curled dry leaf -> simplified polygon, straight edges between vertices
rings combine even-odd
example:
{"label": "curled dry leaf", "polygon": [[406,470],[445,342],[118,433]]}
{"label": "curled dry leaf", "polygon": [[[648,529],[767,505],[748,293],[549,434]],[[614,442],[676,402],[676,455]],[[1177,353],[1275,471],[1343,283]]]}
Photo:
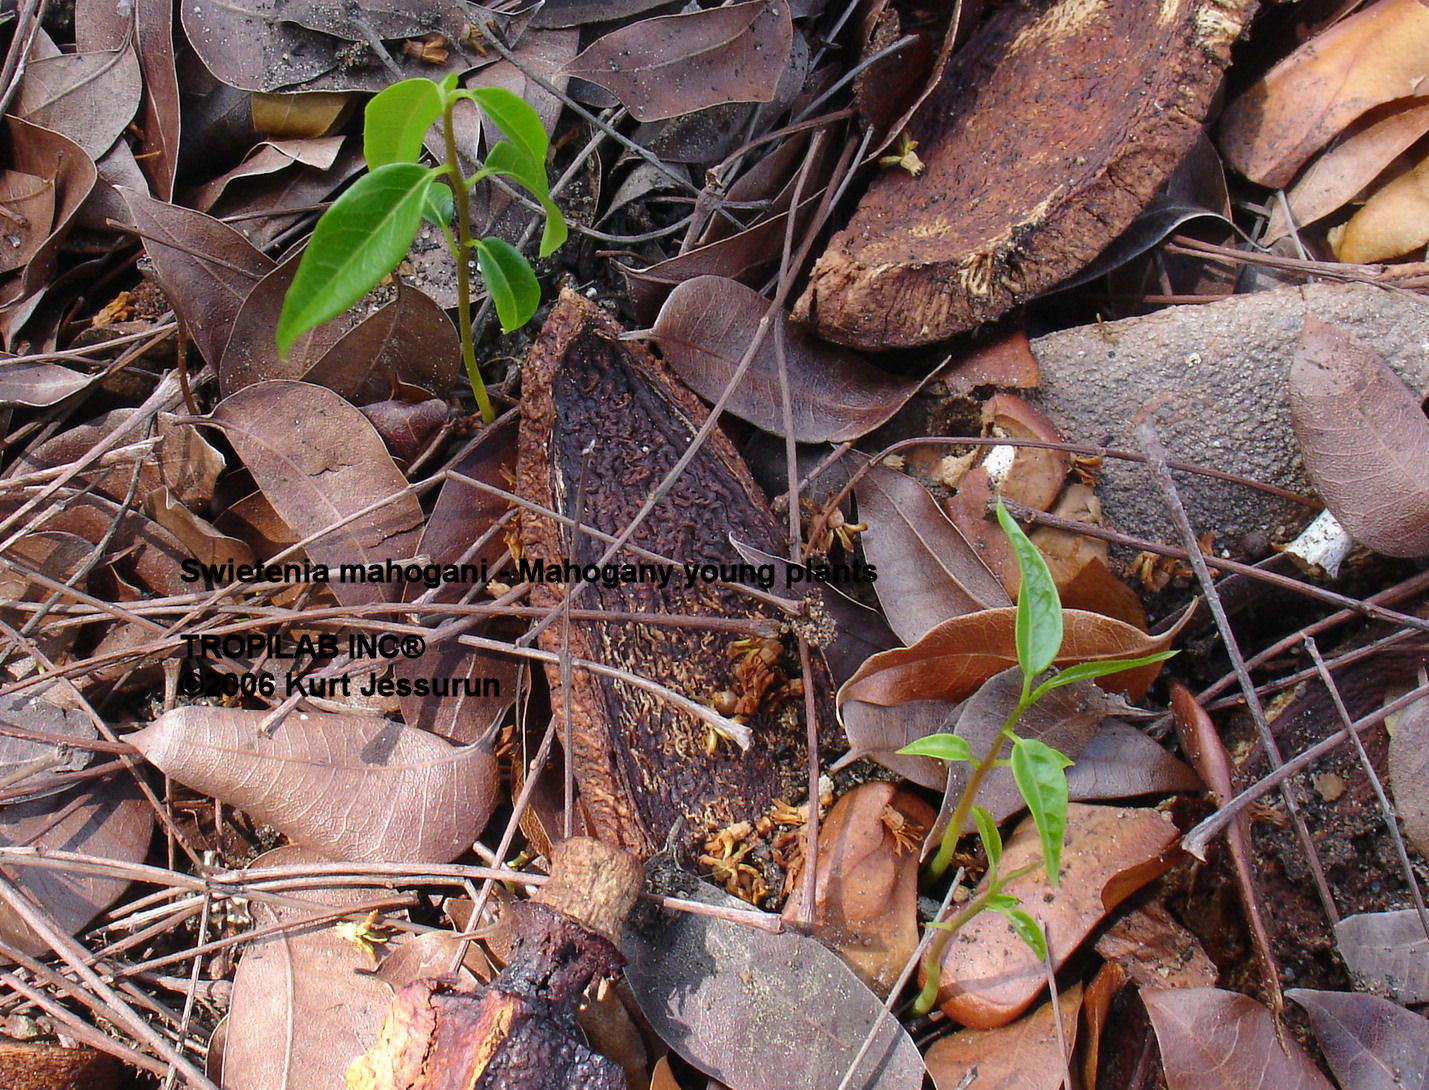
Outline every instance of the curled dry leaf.
{"label": "curled dry leaf", "polygon": [[1265,1007],[1244,995],[1214,988],[1142,989],[1140,993],[1156,1033],[1169,1090],[1245,1090],[1247,1086],[1275,1087],[1279,1090],[1333,1090],[1331,1085],[1292,1039],[1278,1031],[1275,1020]]}
{"label": "curled dry leaf", "polygon": [[[861,784],[840,798],[819,829],[817,896],[812,915],[815,936],[836,951],[856,974],[881,997],[886,997],[918,945],[917,911],[919,848],[935,816],[931,807],[917,795],[894,784],[880,781]],[[801,917],[802,887],[798,882],[782,913],[788,921]]]}
{"label": "curled dry leaf", "polygon": [[[341,1087],[348,1062],[373,1044],[392,993],[388,983],[373,973],[374,960],[360,945],[338,935],[333,923],[301,926],[304,919],[392,895],[388,889],[336,885],[289,892],[281,902],[252,901],[255,926],[262,929],[285,923],[290,929],[246,942],[234,977],[226,1041],[222,1057],[222,1085],[228,1090],[295,1090],[299,1087]],[[324,862],[324,857],[304,847],[288,845],[263,854],[250,865],[255,868]]]}
{"label": "curled dry leaf", "polygon": [[1336,924],[1334,930],[1339,951],[1350,971],[1362,985],[1404,1004],[1429,1002],[1429,942],[1422,919],[1415,909],[1359,914],[1346,917]]}
{"label": "curled dry leaf", "polygon": [[[1177,829],[1157,810],[1069,805],[1058,887],[1053,890],[1041,868],[1007,883],[1004,887],[1041,926],[1054,967],[1065,962],[1110,909],[1172,865]],[[942,960],[938,1004],[944,1012],[964,1025],[980,1029],[1004,1025],[1024,1011],[1046,984],[1045,965],[1000,915],[985,911],[958,932],[947,946]],[[1039,834],[1030,818],[1020,824],[1006,846],[1000,866],[1004,874],[1041,858]]]}
{"label": "curled dry leaf", "polygon": [[[1070,457],[1065,451],[1033,447],[1016,447],[1010,468],[1000,477],[998,492],[1007,498],[1037,510],[1048,510],[1062,489],[1070,464]],[[1009,438],[1060,442],[1063,438],[1051,421],[1024,399],[1005,393],[995,393],[984,405],[982,413],[985,433]]]}
{"label": "curled dry leaf", "polygon": [[[8,245],[0,254],[0,272],[8,272],[23,267],[33,256],[44,242],[54,221],[55,187],[47,178],[20,171],[6,169],[0,171],[0,198],[12,214],[5,223],[5,240]],[[48,371],[64,375],[76,374],[50,364],[28,362],[24,364],[7,364],[6,369],[14,368],[42,377]]]}
{"label": "curled dry leaf", "polygon": [[767,102],[773,98],[790,56],[793,32],[788,4],[782,0],[755,0],[726,7],[639,20],[600,38],[563,68],[566,75],[581,77],[615,94],[638,121],[654,121],[729,102]]}
{"label": "curled dry leaf", "polygon": [[[131,780],[112,776],[58,793],[0,808],[0,844],[77,852],[121,862],[138,863],[146,857],[154,818],[149,804]],[[3,874],[36,903],[62,931],[73,934],[121,896],[130,883],[125,879],[63,869],[6,867]],[[0,904],[0,937],[25,952],[38,956],[50,953],[50,947],[6,905]]]}
{"label": "curled dry leaf", "polygon": [[198,516],[177,501],[167,488],[160,487],[149,494],[145,499],[143,507],[145,514],[159,526],[173,535],[188,551],[193,558],[203,565],[221,565],[229,563],[236,565],[251,565],[256,561],[252,551],[245,542],[221,533],[208,521]]}
{"label": "curled dry leaf", "polygon": [[1429,1019],[1379,996],[1357,993],[1293,989],[1285,993],[1307,1010],[1320,1048],[1343,1090],[1429,1090]]}
{"label": "curled dry leaf", "polygon": [[[920,382],[887,375],[870,366],[854,353],[814,339],[781,312],[776,312],[759,350],[726,406],[727,411],[775,435],[785,435],[778,364],[781,347],[789,383],[793,437],[800,442],[836,442],[858,438],[887,421],[915,392]],[[680,377],[697,393],[712,403],[721,396],[770,308],[769,300],[752,289],[723,276],[701,275],[678,284],[663,305],[653,327],[661,353]]]}
{"label": "curled dry leaf", "polygon": [[[628,960],[625,975],[651,1027],[673,1049],[699,1069],[737,1090],[826,1090],[839,1085],[870,1030],[874,1042],[846,1085],[851,1090],[918,1090],[923,1084],[924,1064],[910,1036],[840,958],[811,937],[789,932],[776,934],[714,917],[674,912],[652,926],[631,925],[620,944]],[[748,908],[744,903],[675,873],[666,877],[682,882],[681,895],[706,902]]]}
{"label": "curled dry leaf", "polygon": [[905,643],[915,643],[934,626],[954,616],[1012,604],[1007,592],[960,531],[941,511],[920,483],[882,466],[873,466],[856,487],[860,519],[868,528],[859,538],[868,562],[878,569],[879,579],[874,585],[890,625]]}
{"label": "curled dry leaf", "polygon": [[486,823],[500,795],[497,762],[489,750],[480,746],[456,747],[437,737],[395,722],[362,716],[292,712],[269,736],[259,729],[266,712],[201,706],[175,708],[126,738],[152,763],[181,783],[243,810],[259,822],[268,822],[293,839],[335,858],[356,860],[449,862],[468,849]]}
{"label": "curled dry leaf", "polygon": [[1053,1004],[1048,1001],[1009,1025],[988,1029],[971,1029],[939,1038],[929,1049],[924,1060],[938,1090],[951,1090],[980,1084],[1000,1090],[1055,1090],[1062,1085],[1070,1052],[1076,1042],[1083,992],[1079,983],[1059,992],[1056,1008],[1067,1053],[1063,1053],[1054,1021]]}
{"label": "curled dry leaf", "polygon": [[1222,126],[1221,145],[1228,162],[1248,178],[1270,187],[1285,187],[1307,159],[1369,109],[1382,103],[1423,93],[1422,82],[1429,67],[1429,9],[1419,0],[1381,0],[1314,37],[1274,68],[1229,107]]}
{"label": "curled dry leaf", "polygon": [[1429,215],[1429,159],[1421,159],[1393,172],[1346,224],[1329,231],[1327,237],[1335,257],[1341,262],[1366,263],[1382,261],[1400,256],[1423,247],[1429,239],[1426,219]]}
{"label": "curled dry leaf", "polygon": [[[360,411],[326,388],[285,380],[274,380],[247,387],[224,399],[211,413],[275,510],[300,537],[319,536],[306,547],[313,563],[329,565],[333,595],[348,605],[388,600],[390,592],[385,579],[370,583],[337,580],[341,565],[380,565],[387,560],[406,560],[414,555],[423,519],[421,508],[376,431]],[[381,505],[355,518],[348,517],[375,504]]]}
{"label": "curled dry leaf", "polygon": [[[53,217],[46,220],[47,235],[17,276],[0,287],[0,306],[43,292],[49,285],[60,250],[78,210],[94,189],[97,173],[94,163],[74,142],[56,132],[7,115],[0,124],[6,140],[10,168],[53,184],[56,196]],[[0,323],[8,344],[17,331],[11,319]]]}
{"label": "curled dry leaf", "polygon": [[1400,714],[1388,747],[1389,778],[1397,813],[1406,837],[1422,855],[1429,856],[1429,700],[1422,699],[1413,703]]}
{"label": "curled dry leaf", "polygon": [[1356,540],[1384,555],[1414,558],[1429,553],[1429,429],[1418,398],[1371,347],[1307,314],[1290,373],[1290,403],[1293,427],[1310,474],[1331,512]]}

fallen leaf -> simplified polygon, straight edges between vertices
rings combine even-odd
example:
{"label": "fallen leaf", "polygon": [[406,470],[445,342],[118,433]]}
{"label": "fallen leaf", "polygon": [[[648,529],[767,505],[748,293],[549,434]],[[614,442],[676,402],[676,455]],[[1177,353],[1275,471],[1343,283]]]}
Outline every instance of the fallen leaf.
{"label": "fallen leaf", "polygon": [[[250,901],[256,928],[287,924],[290,929],[247,941],[234,976],[227,1036],[222,1062],[222,1085],[228,1090],[295,1090],[299,1087],[339,1087],[348,1063],[372,1045],[391,997],[390,985],[374,974],[372,958],[355,944],[339,936],[332,924],[301,926],[305,918],[390,895],[390,889],[333,885],[290,892],[282,902]],[[291,844],[262,854],[249,867],[254,868],[324,862],[326,858],[308,849]]]}
{"label": "fallen leaf", "polygon": [[1404,1004],[1429,1002],[1429,938],[1420,915],[1415,909],[1357,914],[1343,918],[1334,927],[1339,952],[1353,975],[1364,986]]}
{"label": "fallen leaf", "polygon": [[970,1086],[994,1087],[998,1090],[1056,1090],[1062,1086],[1067,1063],[1076,1040],[1083,992],[1079,983],[1060,991],[1056,1007],[1067,1052],[1063,1050],[1057,1034],[1051,1002],[1044,1003],[1010,1024],[992,1029],[968,1029],[937,1039],[925,1055],[925,1062],[938,1090],[955,1090]]}
{"label": "fallen leaf", "polygon": [[1226,112],[1221,131],[1221,146],[1227,160],[1247,178],[1273,188],[1286,186],[1307,158],[1369,109],[1382,103],[1422,94],[1421,84],[1429,63],[1429,10],[1418,0],[1382,0],[1342,20],[1305,43],[1235,101]]}
{"label": "fallen leaf", "polygon": [[355,98],[351,93],[332,92],[290,93],[258,94],[252,95],[252,122],[256,131],[279,140],[322,138],[333,132],[349,115]]}
{"label": "fallen leaf", "polygon": [[[836,952],[877,995],[886,997],[916,949],[919,941],[917,914],[919,849],[935,815],[933,809],[915,793],[888,782],[863,783],[841,797],[819,827],[816,897],[812,912],[813,934]],[[797,883],[782,912],[787,921],[802,918],[803,886]]]}
{"label": "fallen leaf", "polygon": [[1429,1086],[1429,1020],[1377,995],[1293,988],[1285,993],[1307,1010],[1318,1043],[1342,1090],[1426,1090]]}
{"label": "fallen leaf", "polygon": [[[1057,888],[1052,888],[1041,868],[1008,882],[1004,887],[1041,926],[1054,967],[1066,961],[1111,908],[1170,867],[1178,832],[1172,823],[1156,810],[1089,806],[1075,803],[1069,806]],[[943,954],[937,1004],[950,1017],[975,1029],[1004,1025],[1027,1009],[1047,982],[1044,963],[999,913],[983,912],[956,933]],[[1040,837],[1030,817],[1021,822],[1006,845],[1000,868],[1004,874],[1041,858]]]}
{"label": "fallen leaf", "polygon": [[[922,1059],[908,1034],[838,956],[810,937],[788,932],[777,934],[713,917],[676,912],[649,926],[631,924],[620,945],[628,960],[625,976],[654,1031],[692,1065],[737,1090],[826,1090],[839,1084],[871,1029],[874,1042],[848,1083],[849,1090],[920,1090],[924,1073]],[[738,900],[686,879],[680,895],[710,903],[749,907]]]}
{"label": "fallen leaf", "polygon": [[1333,1090],[1332,1086],[1292,1040],[1278,1031],[1274,1018],[1266,1008],[1246,996],[1214,988],[1142,989],[1140,993],[1156,1032],[1169,1090],[1245,1090],[1247,1086],[1275,1087],[1279,1090]]}
{"label": "fallen leaf", "polygon": [[[300,382],[273,380],[244,388],[224,399],[211,414],[278,514],[302,538],[320,535],[306,546],[313,563],[327,564],[334,577],[344,564],[364,566],[414,557],[423,517],[417,498],[406,491],[406,482],[376,432],[359,411],[330,390]],[[393,600],[397,593],[384,582],[342,581],[334,578],[329,585],[337,599],[347,605]],[[385,503],[354,520],[347,517],[386,499]]]}
{"label": "fallen leaf", "polygon": [[873,585],[890,625],[905,643],[915,643],[934,626],[954,616],[1012,604],[1007,592],[955,525],[942,513],[924,487],[908,477],[881,466],[873,466],[856,487],[860,519],[868,528],[859,538],[868,562],[878,568],[878,581]]}
{"label": "fallen leaf", "polygon": [[1369,346],[1307,314],[1290,373],[1290,403],[1293,426],[1307,467],[1328,508],[1356,541],[1388,556],[1415,557],[1429,553],[1429,429],[1417,396]]}
{"label": "fallen leaf", "polygon": [[1158,903],[1150,902],[1113,921],[1097,940],[1095,948],[1101,957],[1120,966],[1129,982],[1140,987],[1164,987],[1185,988],[1214,986],[1219,972],[1194,935],[1175,921],[1167,910]]}
{"label": "fallen leaf", "polygon": [[[0,807],[0,844],[77,852],[130,864],[142,862],[147,854],[154,819],[150,804],[127,776],[110,776],[52,795]],[[5,867],[3,874],[41,907],[60,930],[74,934],[122,895],[129,885],[129,880],[76,870],[32,867]],[[5,905],[0,905],[0,936],[24,952],[39,956],[48,954],[51,948]]]}
{"label": "fallen leaf", "polygon": [[256,559],[246,543],[238,539],[221,533],[210,523],[176,500],[167,488],[161,487],[145,496],[143,508],[146,515],[180,542],[192,557],[204,565],[222,565],[228,563],[236,565],[252,565]]}
{"label": "fallen leaf", "polygon": [[1388,747],[1389,780],[1397,813],[1406,837],[1422,855],[1429,855],[1429,700],[1420,699],[1401,711]]}
{"label": "fallen leaf", "polygon": [[391,721],[362,716],[293,712],[268,736],[259,727],[268,712],[191,705],[170,711],[126,738],[153,764],[183,784],[247,812],[256,821],[269,823],[293,839],[338,859],[448,863],[468,849],[484,826],[499,798],[497,764],[488,748],[453,746],[434,735]]}
{"label": "fallen leaf", "polygon": [[[785,435],[778,370],[781,347],[789,385],[792,433],[798,442],[836,442],[858,438],[887,421],[919,387],[919,381],[896,378],[873,368],[852,352],[816,340],[780,313],[774,314],[769,332],[726,406],[727,411],[775,435]],[[686,383],[709,402],[720,398],[771,307],[768,299],[734,280],[719,276],[702,275],[680,282],[665,301],[652,329],[663,356]]]}
{"label": "fallen leaf", "polygon": [[793,32],[788,5],[781,0],[754,0],[721,8],[644,19],[607,34],[596,41],[565,66],[564,73],[588,80],[616,95],[638,121],[652,121],[727,102],[764,102],[772,99],[790,56]]}
{"label": "fallen leaf", "polygon": [[1328,232],[1327,237],[1336,260],[1351,263],[1368,263],[1388,260],[1421,248],[1429,239],[1429,233],[1424,224],[1429,211],[1429,158],[1412,163],[1405,163],[1401,169],[1391,173],[1347,223]]}
{"label": "fallen leaf", "polygon": [[1141,795],[1201,791],[1204,785],[1192,769],[1135,727],[1114,718],[1104,721],[1098,732],[1077,757],[1075,764],[1067,770],[1069,797],[1074,800],[1126,798]]}
{"label": "fallen leaf", "polygon": [[[98,731],[90,720],[78,710],[63,709],[29,692],[0,697],[0,724],[19,727],[27,731],[50,736],[52,741],[37,741],[0,732],[0,780],[5,783],[6,805],[34,800],[63,790],[63,785],[51,783],[55,777],[87,767],[93,754],[82,743],[98,738]],[[79,748],[72,748],[70,742],[79,742]]]}
{"label": "fallen leaf", "polygon": [[[0,250],[0,272],[9,272],[28,263],[48,237],[54,220],[56,191],[52,180],[26,172],[0,169],[0,200],[9,213],[3,225],[4,250]],[[42,374],[46,371],[61,374],[74,374],[52,364],[27,361],[21,364],[9,364],[31,374]]]}
{"label": "fallen leaf", "polygon": [[[1048,511],[1062,488],[1071,461],[1066,452],[1047,448],[1015,446],[1011,465],[999,480],[998,492],[1009,499],[1036,510]],[[984,403],[982,414],[985,434],[1012,438],[1061,442],[1062,437],[1050,420],[1028,402],[1011,394],[998,392]]]}
{"label": "fallen leaf", "polygon": [[114,50],[71,53],[31,60],[25,70],[12,112],[34,124],[54,131],[74,141],[92,159],[97,159],[111,146],[134,117],[140,103],[142,89],[140,64],[132,46]]}

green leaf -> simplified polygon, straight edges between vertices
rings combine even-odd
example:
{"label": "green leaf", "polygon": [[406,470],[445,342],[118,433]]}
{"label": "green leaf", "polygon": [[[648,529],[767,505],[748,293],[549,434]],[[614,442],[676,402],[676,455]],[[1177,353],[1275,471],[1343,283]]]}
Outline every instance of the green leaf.
{"label": "green leaf", "polygon": [[544,126],[535,110],[519,96],[505,88],[487,87],[457,92],[458,96],[471,99],[533,163],[538,165],[543,174],[548,147],[548,140]]}
{"label": "green leaf", "polygon": [[1011,758],[1013,776],[1020,793],[1027,804],[1040,838],[1044,864],[1050,884],[1055,888],[1058,883],[1058,871],[1068,808],[1068,789],[1064,769],[1073,763],[1069,758],[1037,739],[1019,738],[1014,742]]}
{"label": "green leaf", "polygon": [[428,191],[422,215],[423,220],[437,227],[447,227],[451,222],[454,211],[454,198],[451,190],[447,185],[435,184]]}
{"label": "green leaf", "polygon": [[532,160],[515,145],[505,140],[493,146],[487,157],[484,169],[512,178],[529,191],[541,204],[545,217],[543,232],[539,248],[540,257],[548,256],[562,245],[568,236],[567,226],[560,210],[550,197],[548,181],[543,164]]}
{"label": "green leaf", "polygon": [[521,327],[532,317],[540,301],[540,288],[531,266],[515,247],[500,238],[489,237],[475,241],[478,265],[504,332],[510,332]]}
{"label": "green leaf", "polygon": [[957,735],[944,733],[925,736],[915,740],[897,751],[899,754],[920,755],[927,756],[946,761],[959,761],[976,764],[976,760],[966,739]]}
{"label": "green leaf", "polygon": [[1080,681],[1089,680],[1164,661],[1179,653],[1175,650],[1168,650],[1137,658],[1088,662],[1076,664],[1060,671],[1040,684],[1033,692],[1032,701],[1036,700],[1052,689]]}
{"label": "green leaf", "polygon": [[389,163],[360,178],[320,217],[286,296],[277,326],[277,341],[280,354],[286,353],[298,336],[347,309],[396,267],[416,237],[435,172],[415,163]]}
{"label": "green leaf", "polygon": [[1036,955],[1041,962],[1047,959],[1047,944],[1046,939],[1038,923],[1025,911],[1020,909],[1000,910],[1008,921],[1013,930]]}
{"label": "green leaf", "polygon": [[1020,902],[1014,895],[998,892],[991,892],[984,897],[984,908],[1002,913],[1015,909]]}
{"label": "green leaf", "polygon": [[374,97],[365,108],[363,143],[364,156],[370,170],[391,163],[418,161],[421,154],[424,134],[443,112],[443,94],[439,85],[426,78],[414,78],[392,84]]}
{"label": "green leaf", "polygon": [[972,810],[979,837],[984,847],[990,866],[995,869],[1002,856],[1003,846],[999,831],[989,812],[983,808],[975,805]]}
{"label": "green leaf", "polygon": [[1025,678],[1034,678],[1050,667],[1061,647],[1063,636],[1063,626],[1060,597],[1045,561],[1037,549],[1007,512],[999,498],[996,510],[998,520],[1014,551],[1021,577],[1015,617],[1015,640],[1019,665]]}

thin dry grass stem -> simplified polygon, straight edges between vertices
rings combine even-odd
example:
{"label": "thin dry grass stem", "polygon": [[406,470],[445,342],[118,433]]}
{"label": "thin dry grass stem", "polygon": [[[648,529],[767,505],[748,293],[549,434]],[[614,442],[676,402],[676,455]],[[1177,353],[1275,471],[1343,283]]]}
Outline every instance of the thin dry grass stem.
{"label": "thin dry grass stem", "polygon": [[[1262,745],[1273,766],[1278,768],[1285,763],[1280,748],[1270,729],[1268,720],[1221,602],[1205,558],[1197,548],[1195,532],[1182,504],[1155,429],[1149,422],[1144,422],[1136,428],[1136,437],[1146,451],[1152,476],[1165,497],[1167,510],[1187,547],[1187,559],[1195,573],[1235,671]],[[1281,784],[1281,794],[1315,882],[1324,911],[1332,924],[1338,921],[1339,915],[1320,860],[1293,794],[1286,784]],[[1272,996],[1277,1017],[1283,1008],[1278,982],[1272,975]]]}
{"label": "thin dry grass stem", "polygon": [[[1379,804],[1388,834],[1392,841],[1407,885],[1426,936],[1429,937],[1429,912],[1398,826],[1393,806],[1389,799],[1357,732],[1352,729],[1346,729],[1345,733],[1354,749]],[[1305,636],[1303,643],[1314,664],[1314,668],[1335,707],[1341,723],[1344,728],[1351,728],[1353,722],[1333,677],[1312,636]]]}

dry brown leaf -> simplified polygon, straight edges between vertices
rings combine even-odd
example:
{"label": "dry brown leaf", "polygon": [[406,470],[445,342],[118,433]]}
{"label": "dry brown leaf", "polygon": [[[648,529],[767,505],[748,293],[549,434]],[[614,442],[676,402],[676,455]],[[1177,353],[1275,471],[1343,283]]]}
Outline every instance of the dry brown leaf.
{"label": "dry brown leaf", "polygon": [[1294,989],[1286,993],[1308,1012],[1320,1047],[1341,1086],[1349,1090],[1426,1090],[1429,1086],[1429,1020],[1380,996],[1357,993]]}
{"label": "dry brown leaf", "polygon": [[[1011,466],[1000,480],[999,493],[1009,499],[1037,510],[1048,510],[1061,491],[1070,465],[1069,454],[1060,450],[1032,447],[1016,447]],[[1050,420],[1024,399],[1006,393],[996,393],[983,405],[984,434],[1020,439],[1061,442],[1062,437]]]}
{"label": "dry brown leaf", "polygon": [[790,57],[793,33],[788,5],[781,0],[754,0],[721,8],[643,19],[603,36],[566,65],[562,72],[588,80],[616,95],[638,121],[654,121],[729,102],[766,102],[772,100]]}
{"label": "dry brown leaf", "polygon": [[141,100],[142,82],[139,61],[131,44],[121,49],[72,53],[31,60],[25,70],[12,112],[28,121],[64,135],[78,144],[91,159],[98,159],[112,145],[133,118]]}
{"label": "dry brown leaf", "polygon": [[989,608],[1010,605],[1008,593],[959,530],[949,521],[920,483],[882,466],[873,466],[856,487],[860,520],[868,526],[860,538],[867,561],[878,569],[878,580],[874,586],[890,625],[905,643],[915,643],[932,627],[952,617]]}
{"label": "dry brown leaf", "polygon": [[1429,1003],[1429,940],[1419,913],[1413,909],[1395,911],[1360,913],[1346,917],[1335,925],[1335,936],[1339,952],[1355,978],[1364,985],[1403,1004]]}
{"label": "dry brown leaf", "polygon": [[1392,174],[1371,196],[1346,224],[1328,232],[1327,237],[1337,261],[1353,263],[1372,263],[1400,256],[1423,247],[1429,240],[1429,159],[1423,159]]}
{"label": "dry brown leaf", "polygon": [[1280,1032],[1269,1010],[1244,995],[1213,988],[1142,989],[1140,993],[1156,1032],[1169,1090],[1244,1090],[1248,1086],[1274,1087],[1278,1090],[1332,1090],[1332,1086],[1288,1035]]}
{"label": "dry brown leaf", "polygon": [[1369,109],[1382,103],[1425,93],[1422,82],[1429,67],[1429,9],[1419,0],[1381,0],[1314,37],[1280,63],[1229,107],[1222,125],[1221,145],[1228,161],[1249,179],[1274,188],[1286,186],[1307,158]]}
{"label": "dry brown leaf", "polygon": [[324,136],[336,129],[350,113],[354,97],[351,93],[337,92],[287,93],[257,93],[252,96],[252,123],[256,131],[275,138],[315,138]]}
{"label": "dry brown leaf", "polygon": [[247,812],[256,821],[270,823],[289,837],[341,860],[449,862],[467,850],[481,831],[499,798],[497,761],[484,746],[456,747],[435,736],[392,721],[362,716],[293,712],[268,736],[259,729],[267,712],[202,706],[175,708],[127,738],[150,762],[181,783]]}
{"label": "dry brown leaf", "polygon": [[181,542],[195,560],[204,565],[222,565],[228,563],[239,565],[252,565],[256,559],[246,543],[236,538],[220,533],[211,523],[195,514],[176,500],[167,488],[159,487],[145,498],[143,508],[146,515]]}
{"label": "dry brown leaf", "polygon": [[[886,997],[918,944],[917,912],[919,849],[935,815],[923,798],[894,784],[880,781],[862,784],[841,797],[820,827],[817,866],[817,897],[812,916],[815,936],[836,951],[863,981],[881,997]],[[801,918],[802,886],[797,885],[783,912],[786,921]]]}
{"label": "dry brown leaf", "polygon": [[1401,712],[1388,746],[1389,777],[1396,811],[1406,836],[1422,855],[1429,856],[1429,700],[1419,699]]}
{"label": "dry brown leaf", "polygon": [[[1005,884],[1004,891],[1020,898],[1022,908],[1041,925],[1054,966],[1064,963],[1110,909],[1169,867],[1178,830],[1157,810],[1069,805],[1058,887],[1053,890],[1041,868]],[[946,1015],[977,1029],[1004,1025],[1027,1008],[1046,983],[1044,964],[1001,916],[988,911],[976,917],[953,937],[943,955],[938,1003]],[[1030,818],[1021,823],[1008,842],[1000,865],[1004,874],[1042,857],[1038,833]]]}
{"label": "dry brown leaf", "polygon": [[[1315,159],[1285,195],[1294,221],[1299,227],[1312,223],[1347,204],[1429,130],[1429,100],[1415,98],[1396,101],[1370,111],[1355,122],[1342,138]],[[1280,205],[1276,201],[1262,243],[1273,242],[1287,234],[1289,227]]]}
{"label": "dry brown leaf", "polygon": [[953,1090],[970,1085],[965,1081],[971,1074],[974,1086],[994,1087],[998,1090],[1055,1090],[1062,1085],[1067,1063],[1076,1040],[1083,992],[1079,983],[1059,992],[1057,1009],[1067,1053],[1062,1052],[1053,1018],[1053,1005],[1048,1001],[1015,1022],[991,1029],[970,1029],[940,1038],[929,1049],[924,1058],[937,1090]]}
{"label": "dry brown leaf", "polygon": [[1357,541],[1387,556],[1414,557],[1429,553],[1429,429],[1418,398],[1371,347],[1307,314],[1290,373],[1290,403],[1293,427],[1309,472],[1332,514]]}
{"label": "dry brown leaf", "polygon": [[[275,510],[300,537],[321,534],[306,547],[314,564],[327,564],[333,576],[329,586],[339,601],[349,605],[396,599],[399,588],[383,581],[372,583],[341,581],[335,577],[342,565],[380,565],[387,560],[405,560],[415,555],[423,517],[418,499],[406,491],[406,482],[374,429],[358,410],[329,389],[299,382],[276,380],[249,386],[224,399],[211,413]],[[349,516],[385,499],[376,509],[351,520]]]}

